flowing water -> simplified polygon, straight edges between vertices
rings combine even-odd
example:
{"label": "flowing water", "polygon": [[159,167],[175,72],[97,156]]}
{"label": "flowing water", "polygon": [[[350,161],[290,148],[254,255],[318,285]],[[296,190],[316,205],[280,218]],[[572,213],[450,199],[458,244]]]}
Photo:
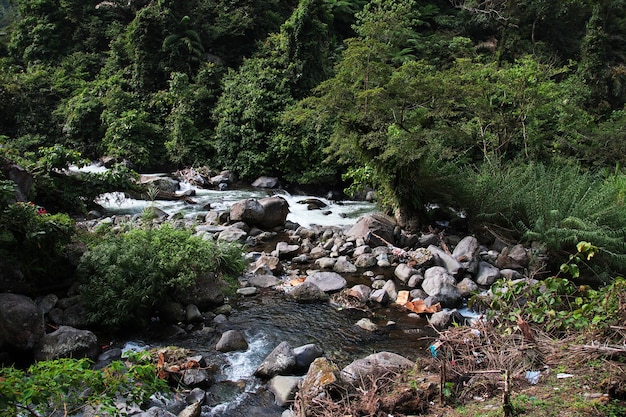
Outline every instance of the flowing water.
{"label": "flowing water", "polygon": [[[215,382],[209,391],[211,409],[203,411],[202,417],[221,416],[279,416],[283,409],[274,405],[272,397],[253,373],[270,351],[284,340],[294,347],[315,343],[324,350],[326,356],[342,367],[354,360],[375,352],[392,351],[413,360],[425,354],[433,335],[425,319],[410,315],[401,307],[393,305],[370,310],[351,308],[331,303],[301,304],[294,302],[283,291],[263,290],[260,294],[250,297],[233,297],[228,303],[234,308],[226,323],[216,325],[218,332],[198,330],[171,338],[154,332],[126,344],[127,348],[146,345],[153,346],[177,345],[202,353],[220,368]],[[101,196],[98,201],[105,209],[107,214],[137,214],[149,205],[154,205],[171,215],[181,211],[187,218],[206,213],[208,209],[225,210],[236,201],[247,198],[261,198],[270,195],[265,190],[229,190],[223,191],[196,189],[196,195],[191,198],[198,203],[193,205],[178,201],[148,201],[129,199],[119,192]],[[289,220],[304,226],[317,225],[345,226],[353,224],[361,215],[375,211],[375,205],[366,202],[346,201],[339,203],[316,197],[329,205],[323,210],[310,211],[305,204],[297,203],[309,196],[292,196],[284,192],[272,192],[281,194],[290,204]],[[245,335],[249,348],[244,352],[219,353],[214,350],[220,332],[229,329],[238,329]],[[368,316],[380,329],[371,333],[356,326],[356,321]],[[361,275],[356,274],[346,277],[349,286],[370,281]]]}

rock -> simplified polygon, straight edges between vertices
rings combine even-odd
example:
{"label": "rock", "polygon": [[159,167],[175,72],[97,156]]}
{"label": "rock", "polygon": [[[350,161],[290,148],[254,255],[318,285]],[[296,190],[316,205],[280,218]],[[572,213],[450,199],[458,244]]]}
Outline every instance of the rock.
{"label": "rock", "polygon": [[374,323],[368,318],[361,318],[355,325],[365,330],[372,332],[378,330],[378,326]]}
{"label": "rock", "polygon": [[530,258],[527,248],[520,244],[516,244],[509,251],[508,256],[514,261],[524,268],[529,266]]}
{"label": "rock", "polygon": [[189,323],[194,323],[199,322],[203,320],[203,318],[202,314],[197,306],[193,304],[188,304],[185,309],[186,317],[186,321]]}
{"label": "rock", "polygon": [[296,369],[303,371],[307,370],[313,361],[321,356],[325,353],[323,351],[317,344],[311,343],[293,349],[293,353],[296,359]]}
{"label": "rock", "polygon": [[211,271],[198,277],[191,286],[177,292],[175,297],[184,305],[194,304],[202,311],[206,311],[216,306],[222,305],[224,302],[224,298],[218,281],[215,275]]}
{"label": "rock", "polygon": [[387,293],[391,302],[395,302],[396,298],[397,300],[398,292],[396,286],[393,280],[387,280],[382,289],[383,290]]}
{"label": "rock", "polygon": [[159,177],[142,175],[137,182],[140,184],[147,185],[155,188],[160,191],[163,191],[167,193],[175,193],[179,188],[179,182],[173,179],[168,177],[158,176]]}
{"label": "rock", "polygon": [[420,286],[424,279],[423,275],[421,273],[417,273],[417,274],[412,275],[406,285],[410,288],[415,288],[419,286]]}
{"label": "rock", "polygon": [[354,263],[357,268],[369,268],[373,267],[378,264],[377,263],[377,257],[372,253],[365,253],[358,255]]}
{"label": "rock", "polygon": [[289,374],[296,368],[296,359],[291,346],[286,342],[281,342],[264,360],[253,374],[260,378],[269,379],[276,375],[284,375]]}
{"label": "rock", "polygon": [[259,288],[270,288],[282,284],[282,281],[274,275],[269,275],[263,274],[265,275],[247,275],[246,278],[249,284]]}
{"label": "rock", "polygon": [[264,253],[262,253],[260,257],[256,260],[253,270],[255,274],[262,274],[267,273],[277,275],[281,274],[283,271],[283,266],[279,258],[275,256],[271,256]]}
{"label": "rock", "polygon": [[33,175],[21,166],[14,163],[10,160],[4,157],[0,157],[0,169],[6,178],[13,181],[16,186],[15,195],[15,201],[27,201],[33,182]]}
{"label": "rock", "polygon": [[232,204],[230,208],[230,222],[237,222],[241,221],[251,225],[258,225],[264,214],[264,209],[260,202],[253,198],[241,200]]}
{"label": "rock", "polygon": [[388,303],[389,301],[389,295],[383,288],[372,291],[370,295],[370,300],[373,302],[383,305]]}
{"label": "rock", "polygon": [[439,248],[431,244],[427,249],[432,253],[435,264],[439,266],[443,267],[453,276],[457,276],[464,271],[463,267],[460,262]]}
{"label": "rock", "polygon": [[285,199],[279,196],[262,198],[259,202],[263,209],[263,214],[259,222],[255,224],[263,228],[269,229],[280,226],[284,226],[289,212],[289,204]]}
{"label": "rock", "polygon": [[350,384],[356,385],[370,376],[376,376],[389,371],[394,372],[398,372],[403,370],[412,368],[415,364],[408,359],[395,353],[387,352],[378,352],[370,355],[364,358],[356,360],[341,370],[341,378],[345,381]]}
{"label": "rock", "polygon": [[57,330],[44,336],[39,342],[35,351],[35,358],[38,360],[50,360],[69,357],[78,358],[86,357],[92,359],[96,359],[99,352],[99,348],[95,334],[87,330],[81,330],[66,326],[60,326]]}
{"label": "rock", "polygon": [[394,275],[402,282],[406,284],[412,275],[418,274],[420,272],[405,263],[401,263],[397,265],[394,271]]}
{"label": "rock", "polygon": [[268,389],[274,394],[275,400],[275,404],[279,406],[284,407],[293,402],[299,383],[302,379],[302,377],[294,376],[286,376],[276,375],[268,382]]}
{"label": "rock", "polygon": [[112,348],[105,351],[98,356],[95,364],[93,369],[102,369],[110,364],[114,361],[121,360],[122,356],[122,350],[119,348]]}
{"label": "rock", "polygon": [[466,320],[456,309],[448,311],[442,311],[434,313],[431,316],[428,320],[431,325],[437,329],[440,330],[446,329],[455,323],[459,325],[464,325],[466,322]]}
{"label": "rock", "polygon": [[357,271],[357,267],[349,261],[344,259],[338,259],[336,263],[335,263],[333,267],[333,271],[342,274],[347,274],[354,273]]}
{"label": "rock", "polygon": [[[155,406],[142,413],[138,414],[135,414],[134,417],[177,417],[176,415],[168,411],[161,408]],[[99,416],[103,414],[95,414]]]}
{"label": "rock", "polygon": [[522,269],[528,266],[529,262],[529,256],[527,250],[521,245],[516,245],[512,247],[505,247],[497,257],[495,265],[500,269],[513,269],[515,270]]}
{"label": "rock", "polygon": [[295,287],[289,294],[294,300],[301,303],[318,302],[322,302],[326,301],[330,298],[327,293],[323,291],[316,285],[314,283],[305,281],[301,284]]}
{"label": "rock", "polygon": [[440,240],[440,239],[439,235],[432,233],[427,233],[429,234],[424,234],[419,237],[418,241],[419,245],[423,247],[427,247],[433,245],[438,245]]}
{"label": "rock", "polygon": [[300,246],[295,244],[290,244],[287,242],[277,242],[276,248],[274,252],[277,257],[282,260],[289,259],[293,258],[300,250]]}
{"label": "rock", "polygon": [[485,286],[489,286],[495,282],[500,276],[500,270],[496,267],[484,261],[480,261],[478,266],[478,270],[476,274],[475,280],[478,285]]}
{"label": "rock", "polygon": [[177,417],[199,417],[201,413],[201,402],[197,402],[195,403],[190,405],[184,409],[179,413]]}
{"label": "rock", "polygon": [[316,272],[306,277],[305,282],[309,282],[314,284],[320,289],[325,292],[331,292],[338,291],[342,289],[346,286],[346,280],[342,276],[335,272]]}
{"label": "rock", "polygon": [[218,351],[223,352],[240,351],[244,351],[248,349],[248,344],[243,335],[240,331],[234,330],[229,330],[223,333],[215,348]]}
{"label": "rock", "polygon": [[68,326],[78,328],[88,328],[88,323],[84,307],[80,302],[74,304],[69,306],[64,310],[63,315],[62,324]]}
{"label": "rock", "polygon": [[57,295],[53,294],[48,294],[40,299],[37,303],[37,305],[40,311],[44,315],[49,313],[56,305],[59,299]]}
{"label": "rock", "polygon": [[258,287],[245,287],[237,289],[236,293],[245,297],[246,296],[251,296],[256,294],[260,292],[259,291],[257,288]]}
{"label": "rock", "polygon": [[462,297],[467,297],[473,293],[478,291],[478,286],[471,278],[467,277],[465,277],[462,281],[457,284],[457,287]]}
{"label": "rock", "polygon": [[267,188],[272,189],[277,187],[279,182],[277,177],[260,176],[262,177],[258,177],[252,184],[252,187],[261,188]]}
{"label": "rock", "polygon": [[504,269],[500,270],[500,275],[505,278],[509,280],[513,280],[520,279],[523,277],[521,273],[512,269]]}
{"label": "rock", "polygon": [[213,380],[209,374],[205,369],[191,368],[183,371],[182,383],[189,387],[209,387],[213,381]]}
{"label": "rock", "polygon": [[186,317],[186,313],[185,310],[181,304],[176,302],[169,301],[162,304],[159,312],[159,316],[162,321],[166,323],[175,324],[184,321]]}
{"label": "rock", "polygon": [[429,268],[425,271],[424,278],[422,285],[423,290],[429,295],[438,297],[443,307],[454,307],[460,300],[461,296],[456,284],[456,280],[449,274],[445,268],[438,266]]}
{"label": "rock", "polygon": [[477,267],[478,255],[480,246],[478,240],[472,236],[466,236],[457,244],[452,253],[452,257],[459,261],[465,270],[471,273],[475,273]]}
{"label": "rock", "polygon": [[206,397],[206,393],[203,389],[196,387],[197,388],[193,388],[185,398],[185,402],[190,405],[197,403],[203,404],[205,401]]}
{"label": "rock", "polygon": [[43,337],[45,332],[44,325],[44,318],[37,305],[28,297],[21,295],[8,293],[0,294],[0,348],[8,347],[23,351],[28,351],[34,348],[38,341]]}
{"label": "rock", "polygon": [[309,254],[312,260],[313,259],[318,259],[327,256],[328,252],[328,251],[321,246],[317,246],[312,248]]}
{"label": "rock", "polygon": [[323,356],[314,360],[310,366],[308,371],[304,377],[301,384],[300,393],[305,403],[314,399],[324,392],[326,387],[336,383],[338,380],[339,370],[336,365]]}
{"label": "rock", "polygon": [[336,258],[326,257],[322,257],[318,259],[316,259],[315,264],[316,265],[320,268],[325,269],[332,269],[337,261],[337,259]]}
{"label": "rock", "polygon": [[348,295],[357,299],[360,303],[365,303],[369,300],[371,293],[371,289],[369,286],[362,284],[357,284],[348,290]]}
{"label": "rock", "polygon": [[369,246],[386,246],[394,243],[394,229],[397,223],[393,219],[380,213],[368,215],[359,218],[357,221],[348,231],[346,235],[357,239],[362,238]]}
{"label": "rock", "polygon": [[236,243],[234,242],[244,243],[248,236],[247,232],[235,226],[226,227],[226,228],[218,234],[218,242],[223,243]]}
{"label": "rock", "polygon": [[297,201],[298,204],[301,204],[306,205],[308,210],[318,210],[327,207],[327,204],[321,200],[317,198],[308,198],[301,200]]}

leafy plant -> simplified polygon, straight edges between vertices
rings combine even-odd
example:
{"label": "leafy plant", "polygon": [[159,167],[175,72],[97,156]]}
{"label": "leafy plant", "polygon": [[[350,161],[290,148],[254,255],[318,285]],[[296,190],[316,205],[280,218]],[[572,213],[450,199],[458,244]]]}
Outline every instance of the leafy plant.
{"label": "leafy plant", "polygon": [[[586,286],[576,286],[568,279],[559,276],[568,272],[574,278],[578,277],[579,271],[578,263],[592,258],[598,249],[588,242],[579,242],[576,253],[570,256],[569,260],[561,266],[561,273],[541,281],[530,281],[524,280],[512,281],[502,279],[493,284],[491,289],[493,296],[489,299],[487,317],[497,322],[502,326],[511,330],[522,320],[541,325],[549,332],[560,332],[574,330],[606,330],[613,325],[619,325],[626,317],[626,278],[616,277],[611,284],[598,289],[592,289]],[[471,304],[481,303],[482,296],[474,296]]]}
{"label": "leafy plant", "polygon": [[0,368],[0,408],[8,415],[27,415],[33,417],[42,417],[52,415],[59,410],[64,410],[65,415],[73,415],[85,411],[87,407],[92,407],[98,412],[113,416],[122,416],[126,413],[114,406],[119,395],[139,405],[146,401],[154,393],[167,391],[167,384],[157,377],[156,366],[138,357],[131,357],[125,362],[115,361],[100,371],[91,368],[92,362],[87,359],[62,359],[38,362],[30,366],[26,371],[12,367]]}
{"label": "leafy plant", "polygon": [[467,181],[468,213],[473,223],[493,224],[509,229],[513,239],[543,242],[558,265],[567,259],[568,249],[582,241],[593,242],[597,247],[595,265],[609,266],[618,272],[626,266],[626,209],[621,196],[623,192],[613,176],[605,177],[586,171],[575,165],[565,164],[544,165],[540,164],[505,164],[494,168],[486,165],[477,173],[469,173],[473,180]]}
{"label": "leafy plant", "polygon": [[92,323],[115,329],[131,324],[147,317],[152,308],[162,303],[174,290],[187,288],[193,284],[196,278],[208,272],[215,272],[219,274],[236,274],[241,272],[245,266],[241,250],[238,246],[218,244],[192,235],[191,230],[175,230],[171,225],[164,225],[158,228],[148,229],[134,229],[120,235],[107,235],[82,256],[78,269],[82,284],[81,295]]}

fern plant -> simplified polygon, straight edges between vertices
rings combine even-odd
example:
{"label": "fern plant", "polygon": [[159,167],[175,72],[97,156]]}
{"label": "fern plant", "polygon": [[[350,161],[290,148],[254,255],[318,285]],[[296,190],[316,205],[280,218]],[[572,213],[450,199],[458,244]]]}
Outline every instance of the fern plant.
{"label": "fern plant", "polygon": [[470,200],[468,206],[469,215],[477,222],[491,223],[510,229],[512,237],[523,240],[543,242],[556,262],[561,262],[570,248],[580,241],[590,241],[599,247],[598,263],[616,270],[623,270],[626,266],[626,209],[615,179],[584,171],[574,165],[545,165],[541,164],[511,165],[494,170],[487,167],[473,175],[474,181],[469,181]]}

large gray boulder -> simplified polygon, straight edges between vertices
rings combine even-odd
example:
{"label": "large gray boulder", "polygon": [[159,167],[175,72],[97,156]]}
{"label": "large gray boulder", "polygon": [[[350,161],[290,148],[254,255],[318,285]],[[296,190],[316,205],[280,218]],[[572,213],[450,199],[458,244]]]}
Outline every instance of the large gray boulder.
{"label": "large gray boulder", "polygon": [[452,257],[461,263],[461,264],[466,271],[471,273],[475,273],[478,266],[479,242],[474,236],[466,236],[457,244],[452,253]]}
{"label": "large gray boulder", "polygon": [[356,223],[349,229],[346,235],[357,239],[362,238],[369,246],[385,246],[389,244],[394,244],[394,230],[396,226],[395,220],[380,213],[376,213],[364,216],[358,219]]}
{"label": "large gray boulder", "polygon": [[341,370],[341,378],[345,381],[351,384],[358,384],[362,381],[371,376],[373,377],[378,376],[382,373],[389,371],[394,372],[398,372],[403,370],[412,368],[415,364],[410,360],[397,354],[389,352],[378,352],[370,355],[364,358],[356,360]]}
{"label": "large gray boulder", "polygon": [[248,199],[241,200],[232,204],[230,208],[230,222],[237,222],[241,221],[251,225],[257,225],[263,217],[264,213],[264,208],[257,199],[250,198]]}
{"label": "large gray boulder", "polygon": [[482,261],[478,264],[478,269],[476,275],[475,280],[478,285],[485,286],[489,286],[495,282],[500,276],[500,270],[496,267],[486,262]]}
{"label": "large gray boulder", "polygon": [[92,359],[96,359],[99,353],[99,348],[95,334],[87,330],[81,330],[68,326],[60,326],[57,330],[44,336],[40,341],[35,351],[35,359],[40,360],[50,360],[62,358],[79,358],[86,357]]}
{"label": "large gray boulder", "polygon": [[244,351],[248,349],[248,344],[243,335],[239,331],[235,330],[229,330],[224,332],[221,337],[216,346],[216,350],[222,352],[240,351]]}
{"label": "large gray boulder", "polygon": [[305,281],[301,284],[295,287],[289,294],[294,300],[300,303],[323,302],[328,301],[329,297],[327,293],[322,290],[316,285],[314,283]]}
{"label": "large gray boulder", "polygon": [[279,196],[273,196],[260,199],[259,202],[263,209],[263,215],[258,224],[257,225],[263,228],[269,229],[285,225],[287,217],[289,213],[289,204],[285,199]]}
{"label": "large gray boulder", "polygon": [[345,279],[339,274],[335,272],[315,272],[305,278],[305,282],[309,282],[316,285],[320,289],[325,292],[333,292],[338,291],[344,288],[347,283]]}
{"label": "large gray boulder", "polygon": [[0,348],[7,347],[23,351],[28,351],[34,348],[37,343],[45,335],[45,324],[43,315],[33,300],[26,296],[9,293],[0,294]]}
{"label": "large gray boulder", "polygon": [[427,249],[432,253],[435,265],[443,267],[452,275],[456,277],[457,276],[464,272],[464,268],[462,264],[456,259],[451,255],[447,253],[438,247],[433,245],[429,245]]}
{"label": "large gray boulder", "polygon": [[456,279],[444,268],[437,265],[426,270],[424,276],[424,280],[422,283],[422,289],[430,296],[435,296],[441,303],[443,307],[453,307],[458,304],[461,298],[460,292],[456,285]]}
{"label": "large gray boulder", "polygon": [[261,176],[256,179],[251,185],[254,187],[259,188],[268,188],[272,189],[277,187],[279,182],[278,178],[276,177]]}
{"label": "large gray boulder", "polygon": [[296,358],[292,348],[287,342],[281,342],[264,360],[255,371],[254,375],[260,378],[269,379],[277,375],[288,375],[296,368]]}

